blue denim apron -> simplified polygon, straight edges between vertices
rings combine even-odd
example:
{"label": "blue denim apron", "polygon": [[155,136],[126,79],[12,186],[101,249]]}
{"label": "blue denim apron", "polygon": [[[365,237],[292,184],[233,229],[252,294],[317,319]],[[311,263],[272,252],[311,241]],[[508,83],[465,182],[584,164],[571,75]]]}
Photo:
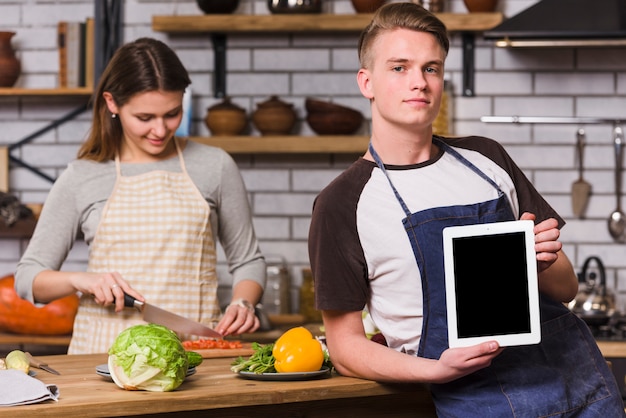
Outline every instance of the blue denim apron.
{"label": "blue denim apron", "polygon": [[[431,384],[431,390],[439,417],[479,418],[492,417],[625,417],[623,402],[614,378],[586,324],[563,305],[544,296],[540,296],[542,340],[538,345],[509,347],[493,360],[491,366],[447,384]],[[453,156],[498,190],[498,198],[477,204],[439,207],[411,213],[391,181],[380,158],[370,143],[370,153],[387,178],[395,195],[406,214],[403,224],[407,233],[420,271],[423,293],[423,324],[418,356],[437,360],[448,347],[442,233],[444,227],[451,226],[515,220],[508,198],[496,183],[456,151],[438,139],[433,137],[434,143],[441,149]]]}

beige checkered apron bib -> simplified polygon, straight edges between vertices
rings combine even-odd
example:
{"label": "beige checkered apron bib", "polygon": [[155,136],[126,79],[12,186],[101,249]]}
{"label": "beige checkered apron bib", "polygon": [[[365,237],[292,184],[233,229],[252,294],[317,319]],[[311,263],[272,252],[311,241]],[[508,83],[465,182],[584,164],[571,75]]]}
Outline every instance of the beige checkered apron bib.
{"label": "beige checkered apron bib", "polygon": [[[88,268],[90,272],[120,272],[133,288],[142,294],[148,303],[213,327],[217,324],[220,314],[216,293],[217,287],[215,247],[209,219],[210,207],[188,176],[178,143],[176,147],[182,172],[155,171],[135,176],[122,176],[119,159],[115,160],[117,175],[115,187],[104,208],[96,236],[91,246]],[[132,325],[144,323],[136,310],[127,308],[123,312],[115,313],[112,307],[105,308],[95,303],[90,295],[84,295],[81,300],[68,353],[75,354],[107,352],[113,341],[121,331]],[[189,335],[180,335],[181,339],[190,339]]]}

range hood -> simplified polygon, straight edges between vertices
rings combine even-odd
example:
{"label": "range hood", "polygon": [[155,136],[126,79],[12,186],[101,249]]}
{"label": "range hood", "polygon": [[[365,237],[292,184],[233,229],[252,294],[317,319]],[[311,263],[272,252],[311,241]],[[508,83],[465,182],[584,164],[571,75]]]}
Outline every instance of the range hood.
{"label": "range hood", "polygon": [[598,47],[607,46],[626,46],[626,0],[540,0],[539,2],[510,18],[494,28],[484,32],[484,38],[496,40],[496,45],[502,47],[517,47],[594,46]]}

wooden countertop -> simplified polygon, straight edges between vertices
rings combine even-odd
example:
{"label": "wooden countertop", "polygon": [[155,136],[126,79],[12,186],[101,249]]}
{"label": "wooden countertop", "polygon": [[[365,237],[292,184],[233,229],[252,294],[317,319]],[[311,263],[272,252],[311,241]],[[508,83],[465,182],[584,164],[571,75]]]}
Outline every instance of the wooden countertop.
{"label": "wooden countertop", "polygon": [[602,353],[605,358],[626,358],[626,341],[597,341],[598,346]]}
{"label": "wooden countertop", "polygon": [[109,380],[96,374],[95,369],[97,365],[106,363],[108,356],[104,354],[89,355],[60,355],[39,357],[62,374],[57,376],[38,369],[32,369],[38,374],[34,377],[48,384],[56,384],[60,392],[59,400],[24,406],[0,408],[0,417],[70,417],[135,415],[150,416],[175,412],[180,416],[186,413],[212,417],[257,416],[279,416],[326,417],[358,410],[360,417],[383,417],[391,404],[398,407],[398,416],[427,417],[435,416],[429,392],[424,385],[386,385],[366,380],[345,377],[334,374],[330,377],[316,380],[284,382],[245,380],[230,371],[231,358],[206,359],[197,369],[197,373],[189,377],[175,392],[124,391]]}

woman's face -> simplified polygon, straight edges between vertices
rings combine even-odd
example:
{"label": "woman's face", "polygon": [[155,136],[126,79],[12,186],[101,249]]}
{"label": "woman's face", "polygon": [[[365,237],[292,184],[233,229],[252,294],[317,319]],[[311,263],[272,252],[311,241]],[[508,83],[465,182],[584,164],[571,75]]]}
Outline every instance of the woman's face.
{"label": "woman's face", "polygon": [[172,139],[182,119],[182,106],[183,92],[150,91],[138,94],[132,97],[128,102],[121,106],[117,106],[109,93],[103,93],[110,112],[116,114],[122,126],[123,136],[120,159],[124,162],[145,162],[158,161],[169,157],[174,154],[175,148]]}

